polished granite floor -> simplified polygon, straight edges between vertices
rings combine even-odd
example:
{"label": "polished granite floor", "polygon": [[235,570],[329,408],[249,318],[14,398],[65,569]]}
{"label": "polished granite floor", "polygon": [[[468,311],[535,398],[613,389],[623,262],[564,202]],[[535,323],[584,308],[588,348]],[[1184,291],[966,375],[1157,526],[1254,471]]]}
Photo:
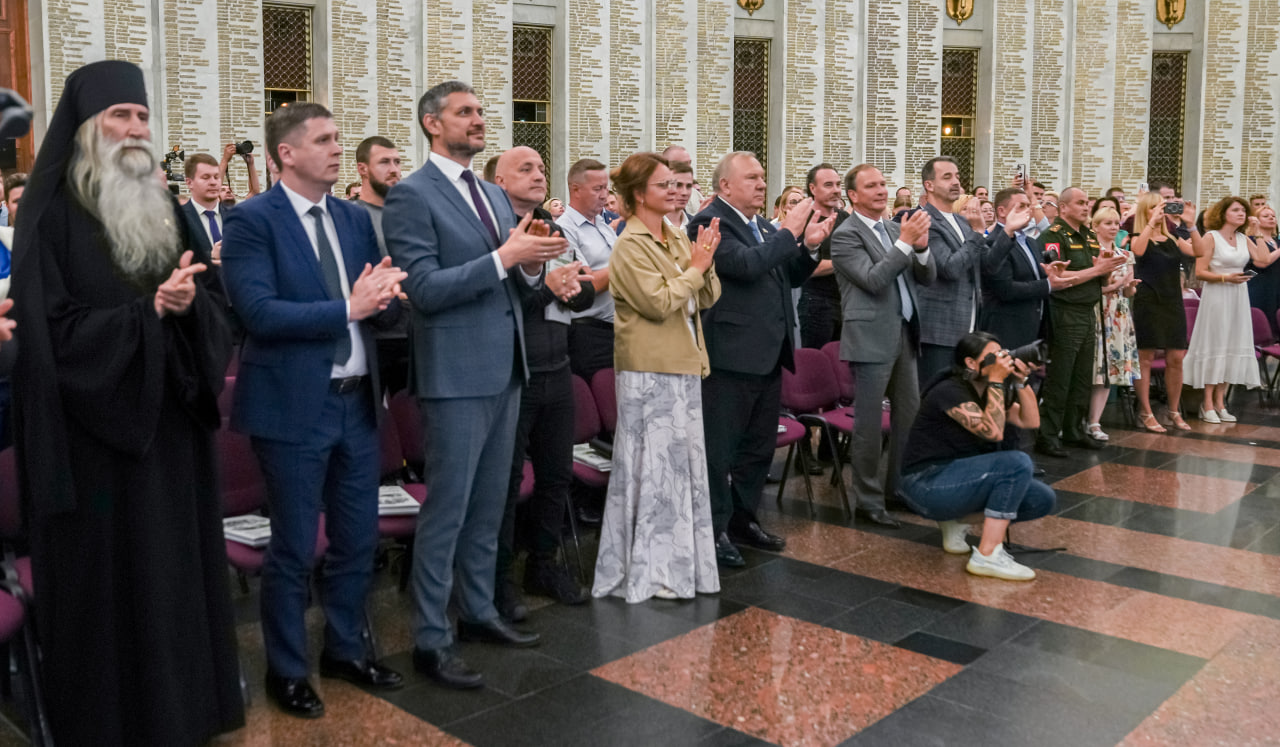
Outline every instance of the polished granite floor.
{"label": "polished granite floor", "polygon": [[[541,647],[518,651],[463,644],[465,659],[486,674],[488,687],[471,693],[443,690],[411,671],[408,596],[396,589],[394,565],[380,572],[371,605],[380,650],[408,676],[407,688],[383,696],[317,677],[329,714],[313,722],[286,717],[265,701],[256,590],[237,595],[242,652],[253,698],[247,728],[217,740],[220,745],[841,745],[1259,745],[1280,743],[1280,431],[1280,410],[1262,407],[1254,394],[1235,400],[1241,423],[1211,427],[1193,420],[1193,433],[1156,435],[1125,429],[1114,416],[1105,422],[1112,444],[1100,452],[1075,451],[1066,459],[1037,458],[1060,497],[1056,515],[1012,529],[1012,542],[1032,548],[1066,548],[1019,556],[1039,570],[1036,581],[1022,584],[969,576],[963,558],[943,553],[935,524],[908,515],[899,531],[845,522],[827,481],[815,477],[819,511],[811,519],[799,477],[789,481],[780,508],[768,494],[764,524],[789,539],[784,554],[745,551],[748,567],[724,575],[722,593],[685,602],[653,601],[633,606],[612,598],[569,608],[534,598],[528,627],[543,634]],[[309,619],[316,647],[322,621],[313,609]]]}

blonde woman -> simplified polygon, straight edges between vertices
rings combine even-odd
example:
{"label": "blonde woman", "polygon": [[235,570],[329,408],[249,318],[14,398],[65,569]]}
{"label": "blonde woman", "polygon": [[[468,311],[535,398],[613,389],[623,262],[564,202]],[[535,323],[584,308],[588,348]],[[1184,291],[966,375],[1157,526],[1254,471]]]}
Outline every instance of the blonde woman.
{"label": "blonde woman", "polygon": [[791,208],[805,199],[804,191],[801,188],[793,186],[787,186],[775,201],[775,208],[772,223],[774,227],[778,227],[783,219]]}
{"label": "blonde woman", "polygon": [[1257,218],[1252,216],[1248,202],[1238,196],[1221,199],[1206,211],[1203,222],[1208,232],[1196,242],[1196,277],[1204,282],[1200,305],[1186,358],[1186,382],[1192,386],[1205,389],[1199,417],[1208,424],[1233,423],[1237,420],[1225,407],[1225,395],[1228,384],[1239,384],[1251,388],[1260,386],[1260,377],[1254,349],[1248,292],[1244,285],[1251,278],[1243,271],[1250,260],[1257,267],[1266,267],[1280,257],[1280,249],[1268,252],[1265,243],[1256,242],[1248,236],[1258,232]]}
{"label": "blonde woman", "polygon": [[[1183,380],[1183,361],[1187,347],[1186,319],[1181,289],[1181,256],[1195,256],[1191,241],[1175,238],[1169,232],[1164,213],[1164,199],[1158,192],[1147,192],[1139,197],[1134,218],[1134,232],[1130,240],[1130,247],[1135,258],[1134,274],[1139,283],[1132,301],[1134,328],[1140,363],[1140,376],[1134,383],[1139,409],[1139,424],[1146,430],[1162,434],[1167,430],[1153,415],[1149,397],[1151,363],[1157,350],[1164,349],[1166,358],[1165,381],[1168,403],[1168,421],[1178,430],[1191,430],[1180,413],[1180,397]],[[1187,201],[1181,216],[1182,221],[1194,226],[1195,206]]]}
{"label": "blonde woman", "polygon": [[635,153],[610,174],[627,224],[610,257],[610,288],[615,304],[615,383],[618,418],[615,433],[612,470],[603,517],[592,596],[621,595],[631,604],[655,597],[673,599],[720,591],[711,513],[700,382],[710,372],[699,312],[713,305],[721,293],[712,261],[720,240],[718,220],[699,230],[696,243],[663,219],[676,205],[676,185],[667,161],[656,153]]}
{"label": "blonde woman", "polygon": [[1113,385],[1130,386],[1140,374],[1137,346],[1131,312],[1131,299],[1139,282],[1134,275],[1135,260],[1132,253],[1121,245],[1117,238],[1120,230],[1120,215],[1110,204],[1105,204],[1091,217],[1091,226],[1096,234],[1101,251],[1112,250],[1118,255],[1126,257],[1126,263],[1112,272],[1102,286],[1103,298],[1100,311],[1100,329],[1099,342],[1095,360],[1097,364],[1094,385],[1086,427],[1088,435],[1096,440],[1106,441],[1110,438],[1102,430],[1099,421]]}
{"label": "blonde woman", "polygon": [[[1280,327],[1277,323],[1277,311],[1280,307],[1280,262],[1263,267],[1251,264],[1250,268],[1259,274],[1246,284],[1248,290],[1251,306],[1261,309],[1265,314],[1274,334],[1280,335]],[[1258,226],[1258,234],[1251,234],[1255,241],[1264,245],[1268,253],[1280,247],[1280,240],[1277,236],[1277,218],[1275,208],[1265,205],[1257,210]]]}

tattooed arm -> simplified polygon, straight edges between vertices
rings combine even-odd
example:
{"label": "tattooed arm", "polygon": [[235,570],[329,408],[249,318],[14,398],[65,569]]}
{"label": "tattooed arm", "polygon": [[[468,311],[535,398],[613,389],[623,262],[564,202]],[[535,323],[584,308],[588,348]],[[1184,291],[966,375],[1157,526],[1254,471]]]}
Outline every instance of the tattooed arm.
{"label": "tattooed arm", "polygon": [[999,385],[988,387],[986,410],[981,409],[976,402],[966,402],[948,410],[947,414],[967,430],[985,440],[995,442],[1003,440],[1006,415],[1004,389]]}

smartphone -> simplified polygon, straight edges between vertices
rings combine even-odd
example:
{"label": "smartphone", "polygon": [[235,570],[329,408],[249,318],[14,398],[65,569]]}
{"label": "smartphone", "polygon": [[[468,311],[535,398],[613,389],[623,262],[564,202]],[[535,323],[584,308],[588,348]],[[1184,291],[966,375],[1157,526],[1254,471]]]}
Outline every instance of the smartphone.
{"label": "smartphone", "polygon": [[1025,183],[1026,171],[1026,165],[1022,163],[1017,164],[1015,169],[1014,176],[1015,180],[1023,180]]}
{"label": "smartphone", "polygon": [[1251,278],[1255,277],[1259,274],[1255,270],[1251,269],[1246,269],[1242,273]]}
{"label": "smartphone", "polygon": [[1138,186],[1138,193],[1139,195],[1147,193],[1149,191],[1149,187],[1147,182],[1140,182]]}

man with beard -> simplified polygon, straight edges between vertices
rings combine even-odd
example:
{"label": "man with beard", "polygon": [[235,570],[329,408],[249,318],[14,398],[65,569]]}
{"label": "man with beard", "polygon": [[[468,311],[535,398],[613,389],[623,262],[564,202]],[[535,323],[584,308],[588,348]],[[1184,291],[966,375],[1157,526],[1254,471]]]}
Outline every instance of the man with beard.
{"label": "man with beard", "polygon": [[356,153],[357,172],[361,178],[358,197],[354,201],[367,210],[375,228],[379,249],[384,258],[387,253],[382,227],[382,215],[385,199],[391,187],[401,180],[401,157],[395,144],[386,137],[376,135],[365,139],[357,146]]}
{"label": "man with beard", "polygon": [[952,214],[953,203],[963,194],[957,165],[950,156],[939,156],[929,160],[922,169],[924,196],[923,209],[930,215],[929,248],[937,267],[937,281],[920,289],[918,296],[920,320],[920,356],[918,364],[918,376],[921,386],[936,374],[951,367],[955,344],[976,327],[981,289],[981,259],[986,245],[979,203],[971,200],[964,216]]}
{"label": "man with beard", "polygon": [[[361,179],[359,197],[353,201],[367,211],[374,227],[379,251],[383,257],[388,256],[382,226],[384,201],[390,188],[399,182],[401,177],[401,157],[394,143],[387,138],[375,135],[363,140],[356,148],[356,167]],[[389,396],[407,387],[409,364],[409,313],[402,313],[394,325],[388,328],[375,330],[382,387]]]}
{"label": "man with beard", "polygon": [[196,744],[244,724],[212,436],[220,421],[216,398],[230,354],[230,334],[216,300],[205,287],[204,265],[191,263],[190,237],[169,192],[156,179],[142,71],[130,63],[105,60],[70,74],[35,163],[18,231],[14,294],[22,340],[14,378],[20,487],[30,508],[30,536],[49,715],[54,741],[63,744]]}
{"label": "man with beard", "polygon": [[415,668],[449,688],[474,688],[483,685],[482,675],[468,667],[456,651],[448,609],[457,577],[458,638],[519,647],[537,645],[539,636],[512,628],[502,620],[493,603],[497,539],[503,511],[522,385],[528,381],[521,300],[542,285],[543,264],[561,255],[568,247],[566,239],[550,236],[546,224],[528,215],[517,223],[508,196],[498,187],[479,180],[471,169],[473,156],[485,148],[485,118],[474,89],[461,81],[448,81],[430,88],[419,101],[419,121],[431,147],[428,162],[389,192],[383,226],[390,254],[409,275],[403,286],[413,307],[413,385],[422,413],[429,498],[419,514],[413,557]]}

